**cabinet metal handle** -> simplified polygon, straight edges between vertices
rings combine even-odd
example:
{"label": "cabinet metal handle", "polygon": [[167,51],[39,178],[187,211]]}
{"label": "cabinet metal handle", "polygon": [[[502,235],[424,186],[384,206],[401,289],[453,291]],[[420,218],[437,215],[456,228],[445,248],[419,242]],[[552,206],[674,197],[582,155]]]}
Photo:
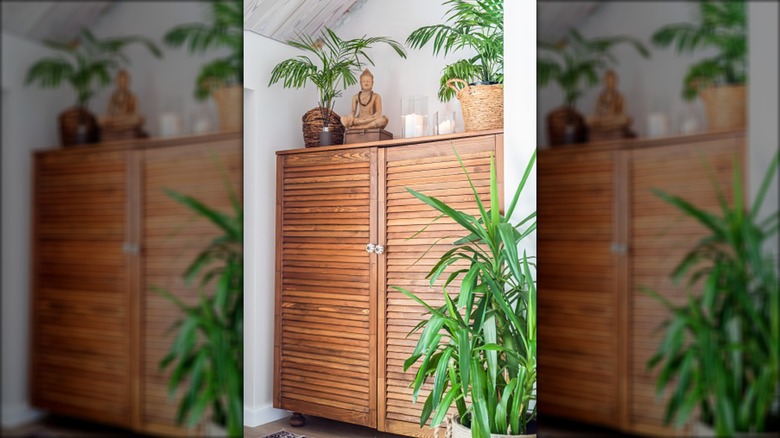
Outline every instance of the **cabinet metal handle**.
{"label": "cabinet metal handle", "polygon": [[374,244],[370,243],[366,245],[366,252],[370,253],[374,252],[376,247]]}
{"label": "cabinet metal handle", "polygon": [[127,243],[123,243],[123,253],[128,254],[137,254],[140,252],[140,248],[138,244]]}
{"label": "cabinet metal handle", "polygon": [[374,251],[377,254],[381,254],[383,253],[385,248],[381,245],[376,245]]}

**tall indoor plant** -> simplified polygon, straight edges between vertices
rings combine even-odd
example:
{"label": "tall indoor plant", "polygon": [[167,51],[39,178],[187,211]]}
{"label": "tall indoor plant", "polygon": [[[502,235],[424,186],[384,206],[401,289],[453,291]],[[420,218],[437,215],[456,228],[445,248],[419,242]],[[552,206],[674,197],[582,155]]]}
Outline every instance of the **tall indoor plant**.
{"label": "tall indoor plant", "polygon": [[[413,195],[458,224],[466,235],[454,243],[455,247],[445,253],[427,275],[432,286],[442,275],[448,275],[443,291],[444,305],[433,307],[407,289],[395,287],[426,308],[431,315],[412,331],[422,331],[412,355],[404,362],[405,371],[419,361],[413,384],[413,397],[415,401],[423,384],[431,379],[434,385],[425,402],[420,420],[421,427],[430,420],[431,427],[439,426],[453,403],[457,408],[458,414],[453,421],[453,428],[469,427],[473,437],[488,437],[492,434],[527,434],[529,425],[536,417],[536,407],[529,404],[536,399],[536,291],[527,256],[518,254],[518,244],[536,228],[534,212],[515,225],[509,222],[523,188],[535,161],[534,151],[505,216],[499,210],[499,193],[494,164],[491,158],[490,204],[485,207],[467,173],[481,216],[475,217],[454,209],[438,199],[407,189]],[[459,291],[451,295],[446,286],[456,279],[462,280]],[[468,268],[453,266],[459,262],[467,262]]]}
{"label": "tall indoor plant", "polygon": [[186,44],[188,52],[192,54],[199,54],[218,49],[226,49],[227,54],[202,66],[197,76],[194,93],[197,100],[202,101],[212,96],[218,108],[222,130],[229,131],[241,129],[243,122],[242,104],[243,100],[243,27],[244,21],[243,0],[210,0],[210,13],[209,22],[178,25],[167,32],[164,36],[164,40],[167,45],[178,48]]}
{"label": "tall indoor plant", "polygon": [[36,62],[28,69],[24,85],[37,84],[44,88],[57,88],[64,82],[71,85],[76,95],[76,105],[59,114],[59,127],[61,144],[65,146],[84,143],[94,143],[99,141],[99,129],[95,117],[89,110],[89,101],[98,90],[110,84],[113,75],[121,66],[129,63],[129,59],[123,52],[128,45],[135,43],[143,44],[155,57],[160,58],[162,54],[155,44],[145,38],[138,36],[121,36],[99,39],[87,27],[81,31],[78,38],[69,43],[53,41],[44,41],[45,45],[58,51],[61,55],[54,57],[46,57]]}
{"label": "tall indoor plant", "polygon": [[665,25],[652,35],[652,40],[655,45],[665,48],[674,45],[678,53],[691,53],[701,50],[715,50],[713,55],[691,64],[683,80],[682,98],[690,101],[701,96],[706,108],[709,128],[713,130],[724,129],[736,129],[745,127],[745,85],[747,78],[747,19],[746,2],[742,0],[715,1],[711,0],[699,0],[698,7],[697,22]]}
{"label": "tall indoor plant", "polygon": [[550,112],[547,116],[548,137],[551,145],[587,142],[587,133],[583,117],[577,110],[577,101],[585,90],[596,85],[602,72],[618,61],[611,52],[616,45],[626,43],[631,45],[644,57],[649,57],[649,52],[639,40],[626,36],[617,36],[586,39],[575,29],[571,29],[566,38],[556,43],[538,41],[537,78],[538,86],[543,88],[554,82],[560,87],[564,95],[564,105]]}
{"label": "tall indoor plant", "polygon": [[181,309],[184,315],[172,326],[178,331],[168,353],[159,364],[162,369],[172,367],[168,388],[172,397],[180,387],[184,388],[177,412],[177,422],[195,426],[208,412],[213,423],[226,430],[229,437],[242,436],[243,424],[243,208],[234,193],[230,191],[233,213],[227,214],[213,209],[192,197],[167,189],[168,195],[217,226],[223,233],[214,238],[195,258],[184,274],[187,283],[197,282],[200,293],[199,301],[193,305],[187,304],[170,292],[159,288],[154,289]]}
{"label": "tall indoor plant", "polygon": [[433,55],[446,54],[462,49],[472,49],[476,54],[447,65],[443,68],[438,95],[441,101],[446,102],[457,96],[461,104],[466,131],[503,128],[504,34],[503,24],[504,18],[503,0],[445,0],[443,4],[450,7],[445,16],[446,23],[423,26],[413,31],[408,37],[406,43],[413,49],[421,48],[432,41]]}
{"label": "tall indoor plant", "polygon": [[363,37],[347,40],[342,39],[332,30],[326,27],[317,40],[308,35],[299,35],[298,41],[288,41],[289,45],[304,52],[304,54],[285,60],[275,66],[272,71],[269,86],[282,80],[284,88],[303,88],[309,81],[317,88],[319,96],[317,107],[309,111],[303,116],[304,130],[304,138],[307,147],[319,145],[319,132],[324,131],[334,132],[333,142],[339,145],[342,141],[344,128],[341,124],[339,115],[332,111],[336,100],[346,88],[357,83],[356,73],[360,71],[364,63],[375,64],[366,51],[376,44],[384,43],[390,46],[401,58],[406,58],[406,52],[399,43],[388,37]]}
{"label": "tall indoor plant", "polygon": [[780,217],[777,211],[760,220],[759,215],[769,185],[777,173],[778,157],[776,153],[750,210],[743,207],[743,187],[738,165],[733,176],[733,203],[729,206],[720,189],[718,193],[721,210],[719,215],[698,208],[682,198],[657,190],[657,195],[704,226],[708,232],[686,255],[673,273],[676,280],[687,279],[688,297],[686,302],[677,306],[652,290],[645,290],[667,307],[671,314],[665,325],[665,336],[647,367],[661,366],[656,386],[659,394],[667,387],[673,388],[666,408],[665,421],[682,427],[698,408],[699,422],[714,429],[717,436],[729,436],[749,432],[780,431],[780,310],[780,290],[778,284],[777,263],[764,246],[777,232]]}

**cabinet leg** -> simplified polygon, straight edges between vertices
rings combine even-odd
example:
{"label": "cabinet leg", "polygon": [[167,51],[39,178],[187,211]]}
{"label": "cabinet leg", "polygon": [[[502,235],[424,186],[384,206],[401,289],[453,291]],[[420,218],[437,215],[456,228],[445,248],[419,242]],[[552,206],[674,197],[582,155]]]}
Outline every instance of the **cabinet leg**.
{"label": "cabinet leg", "polygon": [[298,412],[294,412],[289,421],[290,426],[296,427],[300,427],[304,425],[305,423],[305,418],[302,414]]}

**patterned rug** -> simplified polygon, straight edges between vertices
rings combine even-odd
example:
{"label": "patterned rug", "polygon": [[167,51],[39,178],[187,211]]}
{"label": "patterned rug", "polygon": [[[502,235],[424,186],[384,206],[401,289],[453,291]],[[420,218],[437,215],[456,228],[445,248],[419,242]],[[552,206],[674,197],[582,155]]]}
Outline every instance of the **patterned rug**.
{"label": "patterned rug", "polygon": [[283,429],[283,430],[267,435],[266,435],[261,438],[307,438],[303,435],[298,435],[287,431]]}

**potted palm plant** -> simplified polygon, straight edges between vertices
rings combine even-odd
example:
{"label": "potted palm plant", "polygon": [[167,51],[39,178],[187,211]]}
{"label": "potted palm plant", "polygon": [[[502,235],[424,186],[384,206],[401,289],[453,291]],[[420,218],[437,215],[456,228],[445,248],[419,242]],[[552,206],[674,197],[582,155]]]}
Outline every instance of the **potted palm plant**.
{"label": "potted palm plant", "polygon": [[210,0],[210,22],[178,25],[164,35],[164,40],[167,45],[177,48],[186,45],[189,54],[204,53],[216,49],[227,49],[227,55],[216,59],[202,66],[196,79],[194,95],[197,100],[202,101],[211,96],[217,105],[222,131],[240,130],[243,124],[243,2],[239,0]]}
{"label": "potted palm plant", "polygon": [[[207,245],[193,261],[184,274],[186,283],[197,282],[200,292],[199,302],[190,306],[168,291],[160,288],[153,289],[179,307],[184,314],[171,328],[179,330],[168,353],[160,362],[160,369],[172,367],[168,386],[169,394],[172,398],[178,389],[184,388],[177,412],[177,422],[192,427],[201,422],[208,412],[212,420],[207,424],[207,436],[227,435],[233,437],[242,437],[243,424],[243,209],[238,199],[231,190],[230,195],[234,210],[231,215],[210,208],[196,199],[167,189],[169,196],[215,224],[223,232]],[[207,288],[213,289],[211,293],[205,292]]]}
{"label": "potted palm plant", "polygon": [[769,185],[777,172],[778,154],[773,159],[750,210],[743,207],[742,180],[737,169],[733,177],[733,203],[729,206],[723,194],[719,192],[720,215],[697,208],[682,198],[657,190],[657,195],[707,228],[708,232],[686,255],[673,274],[677,281],[687,279],[688,299],[680,305],[675,305],[658,293],[649,289],[644,290],[666,306],[671,314],[665,325],[665,334],[656,353],[647,364],[649,368],[660,366],[657,387],[659,395],[669,386],[672,392],[665,411],[665,422],[673,422],[678,427],[685,425],[697,408],[699,417],[694,430],[695,436],[735,436],[767,432],[767,436],[775,436],[780,430],[780,288],[777,275],[777,263],[764,245],[776,234],[780,217],[776,211],[761,220],[758,216]]}
{"label": "potted palm plant", "polygon": [[[508,222],[535,161],[535,151],[505,215],[499,212],[499,193],[494,164],[491,158],[490,205],[488,210],[471,184],[481,216],[475,217],[454,209],[437,199],[407,188],[411,194],[456,222],[466,235],[454,243],[455,247],[445,253],[427,276],[431,285],[441,276],[451,271],[444,287],[444,305],[434,307],[406,289],[395,288],[428,309],[430,317],[419,324],[412,332],[422,331],[412,355],[405,361],[404,369],[408,370],[418,363],[413,385],[413,397],[416,401],[423,384],[432,379],[434,385],[425,402],[420,420],[421,427],[429,421],[431,427],[438,427],[454,403],[458,413],[452,420],[451,436],[483,437],[535,435],[536,406],[529,406],[536,398],[536,288],[530,272],[529,256],[518,254],[517,245],[536,228],[534,212],[517,224]],[[451,294],[446,288],[458,277],[461,281],[459,292]],[[466,261],[468,268],[452,265]]]}
{"label": "potted palm plant", "polygon": [[413,31],[408,37],[406,42],[412,49],[421,48],[432,41],[434,55],[445,54],[466,48],[474,50],[476,55],[462,59],[443,67],[438,94],[440,101],[445,102],[457,97],[461,105],[465,131],[492,129],[499,129],[503,127],[504,34],[503,25],[504,17],[503,0],[446,0],[443,4],[450,7],[445,17],[447,23],[423,26]]}
{"label": "potted palm plant", "polygon": [[551,111],[546,117],[548,136],[551,145],[587,142],[587,130],[583,116],[577,110],[577,101],[585,90],[596,85],[602,72],[618,61],[610,51],[618,44],[627,43],[631,45],[645,58],[649,56],[649,51],[636,39],[626,36],[620,36],[586,39],[575,29],[571,29],[566,38],[556,43],[538,41],[537,78],[538,86],[544,88],[554,81],[564,93],[564,105]]}
{"label": "potted palm plant", "polygon": [[357,83],[356,73],[360,71],[364,63],[375,64],[366,51],[376,44],[384,43],[390,46],[401,58],[406,58],[406,53],[399,43],[387,37],[364,37],[347,40],[342,39],[332,30],[326,27],[317,40],[307,35],[299,35],[298,41],[290,41],[286,44],[305,52],[304,54],[285,60],[275,66],[271,75],[269,86],[282,81],[284,88],[303,88],[309,81],[318,89],[319,97],[318,106],[306,113],[302,118],[305,146],[310,147],[320,145],[320,132],[330,132],[332,143],[339,144],[343,143],[344,128],[340,120],[340,116],[333,111],[336,98],[340,97],[346,88]]}
{"label": "potted palm plant", "polygon": [[746,2],[739,0],[718,1],[700,0],[698,4],[698,22],[673,24],[662,27],[652,35],[652,42],[657,46],[666,48],[674,44],[678,53],[690,53],[700,50],[714,50],[714,55],[706,58],[691,65],[684,78],[682,95],[685,100],[693,100],[699,95],[706,107],[708,126],[712,130],[745,128],[745,85],[747,78],[747,35]]}
{"label": "potted palm plant", "polygon": [[28,68],[25,85],[37,84],[44,88],[57,88],[64,82],[71,85],[76,95],[76,105],[63,111],[59,116],[59,129],[61,145],[66,146],[88,143],[95,143],[100,140],[98,123],[95,117],[89,110],[89,101],[98,90],[108,85],[114,72],[130,61],[122,51],[130,44],[140,43],[147,47],[155,57],[160,58],[163,53],[149,40],[139,36],[126,36],[98,39],[92,32],[85,28],[77,39],[69,43],[53,41],[44,41],[45,45],[60,52],[60,56],[43,58]]}

